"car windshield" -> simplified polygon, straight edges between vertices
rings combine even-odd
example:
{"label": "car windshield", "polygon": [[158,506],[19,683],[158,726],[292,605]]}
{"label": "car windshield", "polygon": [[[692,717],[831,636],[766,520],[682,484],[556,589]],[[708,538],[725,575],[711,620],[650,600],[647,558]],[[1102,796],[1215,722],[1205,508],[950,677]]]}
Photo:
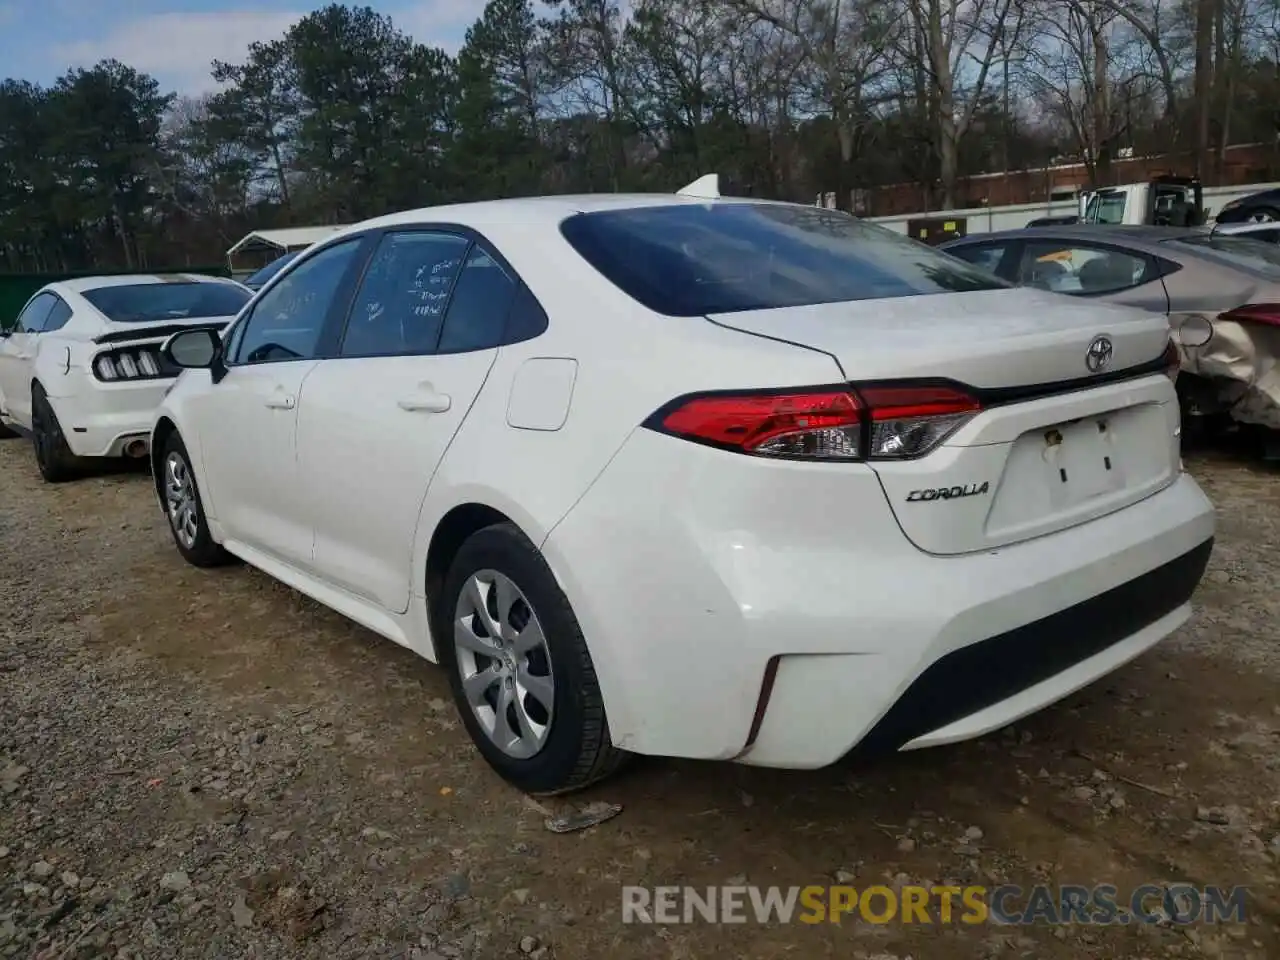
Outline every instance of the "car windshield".
{"label": "car windshield", "polygon": [[255,289],[264,285],[298,255],[297,251],[282,255],[244,280],[245,285]]}
{"label": "car windshield", "polygon": [[561,232],[578,253],[623,292],[653,310],[669,316],[693,316],[882,298],[1000,289],[1009,285],[986,271],[899,234],[838,211],[797,205],[754,203],[675,203],[660,206],[577,214],[564,221]]}
{"label": "car windshield", "polygon": [[189,281],[166,281],[155,283],[131,284],[100,287],[83,292],[83,297],[112,322],[137,323],[169,320],[232,316],[236,314],[252,295],[247,289],[228,283]]}
{"label": "car windshield", "polygon": [[1200,254],[1225,265],[1233,265],[1271,280],[1280,280],[1280,246],[1243,235],[1223,235],[1203,234],[1167,241],[1170,245],[1190,247]]}

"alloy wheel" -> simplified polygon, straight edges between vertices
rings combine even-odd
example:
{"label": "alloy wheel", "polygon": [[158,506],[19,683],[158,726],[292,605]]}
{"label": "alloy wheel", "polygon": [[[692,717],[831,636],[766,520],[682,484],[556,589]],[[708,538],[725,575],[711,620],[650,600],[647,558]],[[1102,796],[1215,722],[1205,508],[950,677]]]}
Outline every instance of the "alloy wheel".
{"label": "alloy wheel", "polygon": [[164,476],[165,497],[167,512],[172,528],[181,545],[187,549],[193,549],[198,534],[199,506],[189,468],[181,454],[171,451],[166,458]]}
{"label": "alloy wheel", "polygon": [[470,575],[458,598],[454,614],[454,651],[465,699],[484,732],[503,753],[515,759],[529,759],[543,748],[551,729],[555,687],[549,652],[541,623],[525,595],[511,579],[498,571],[485,569]]}

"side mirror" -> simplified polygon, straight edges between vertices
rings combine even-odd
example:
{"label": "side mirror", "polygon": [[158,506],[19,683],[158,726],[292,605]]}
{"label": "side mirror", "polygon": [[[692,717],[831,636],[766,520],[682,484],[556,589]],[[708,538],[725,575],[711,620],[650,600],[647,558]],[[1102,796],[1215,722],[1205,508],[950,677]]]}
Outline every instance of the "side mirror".
{"label": "side mirror", "polygon": [[1214,334],[1214,329],[1211,321],[1202,314],[1187,314],[1174,319],[1171,324],[1171,335],[1173,340],[1183,348],[1194,348],[1206,345],[1212,338]]}
{"label": "side mirror", "polygon": [[222,345],[221,339],[216,331],[204,328],[181,331],[172,335],[165,341],[161,349],[162,356],[177,367],[203,369],[212,368],[219,359]]}

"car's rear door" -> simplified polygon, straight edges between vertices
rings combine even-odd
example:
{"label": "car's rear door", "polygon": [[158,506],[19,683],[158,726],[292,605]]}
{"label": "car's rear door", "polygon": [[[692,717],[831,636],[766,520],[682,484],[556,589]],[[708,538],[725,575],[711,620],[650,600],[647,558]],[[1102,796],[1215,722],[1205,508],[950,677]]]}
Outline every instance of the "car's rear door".
{"label": "car's rear door", "polygon": [[480,391],[493,364],[518,284],[515,276],[484,246],[462,232],[421,229],[387,231],[380,240],[354,299],[336,358],[322,362],[303,384],[298,425],[298,453],[301,475],[312,479],[303,489],[315,521],[314,564],[320,577],[393,613],[406,610],[410,599],[413,543],[419,512],[431,478]]}

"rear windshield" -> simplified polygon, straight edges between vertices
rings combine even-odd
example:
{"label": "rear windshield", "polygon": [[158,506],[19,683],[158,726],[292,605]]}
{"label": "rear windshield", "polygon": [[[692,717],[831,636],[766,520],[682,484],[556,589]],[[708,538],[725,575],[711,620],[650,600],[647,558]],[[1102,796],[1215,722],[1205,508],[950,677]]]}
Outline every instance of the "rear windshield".
{"label": "rear windshield", "polygon": [[83,292],[83,297],[111,321],[127,323],[228,316],[236,315],[251,296],[251,292],[238,286],[226,283],[184,281],[123,285],[100,287]]}
{"label": "rear windshield", "polygon": [[1280,280],[1280,246],[1260,240],[1242,236],[1205,234],[1168,241],[1171,245],[1190,247],[1210,259],[1228,265],[1233,265],[1270,279]]}
{"label": "rear windshield", "polygon": [[784,204],[714,203],[684,204],[578,214],[564,221],[561,231],[576,251],[623,292],[651,309],[670,316],[693,316],[881,298],[998,289],[1009,286],[987,271],[885,229],[837,211]]}

